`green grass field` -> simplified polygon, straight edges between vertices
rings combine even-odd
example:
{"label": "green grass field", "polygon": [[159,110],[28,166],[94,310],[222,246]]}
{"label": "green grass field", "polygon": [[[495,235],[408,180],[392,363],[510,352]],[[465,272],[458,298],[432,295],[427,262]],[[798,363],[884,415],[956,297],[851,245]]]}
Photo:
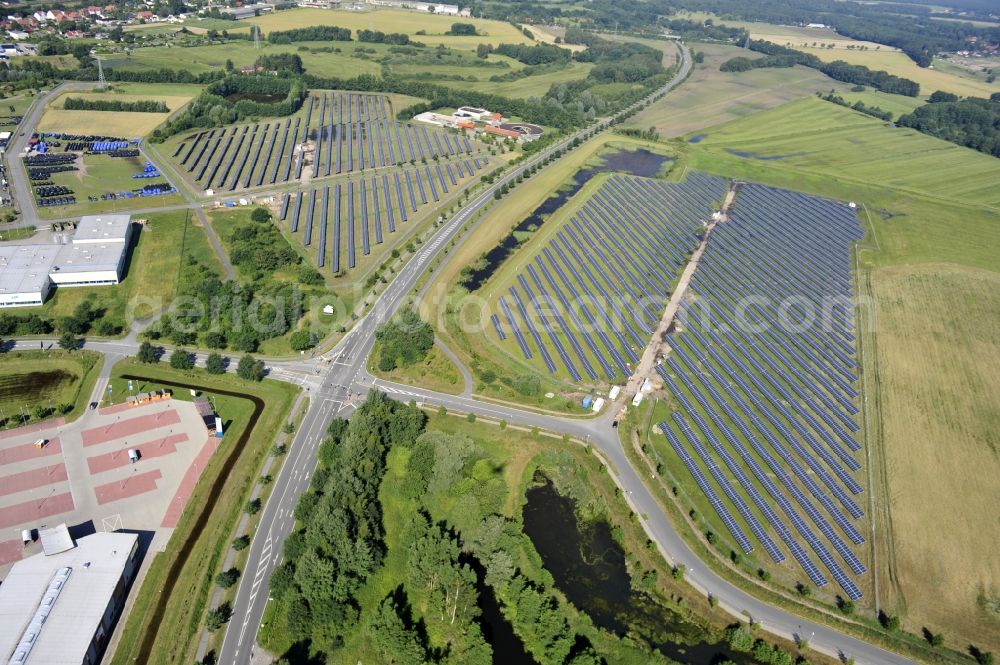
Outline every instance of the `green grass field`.
{"label": "green grass field", "polygon": [[[219,449],[206,467],[164,552],[147,554],[154,558],[141,585],[132,591],[137,598],[124,624],[120,641],[110,661],[117,665],[131,664],[141,657],[145,663],[193,662],[198,645],[209,598],[214,588],[212,579],[229,544],[229,539],[263,462],[288,414],[299,388],[289,384],[272,381],[250,384],[231,376],[212,376],[201,370],[178,372],[161,363],[151,366],[125,360],[114,367],[111,385],[126,386],[121,375],[132,374],[149,378],[136,387],[140,390],[151,390],[173,381],[201,386],[207,390],[221,415],[232,422]],[[251,400],[211,393],[213,388],[244,393],[262,399],[265,405],[261,416],[231,468],[226,468],[227,442],[235,443],[246,429],[254,408]],[[171,587],[161,620],[153,625],[154,610],[166,585]],[[222,476],[225,480],[214,505],[207,505],[211,487]],[[189,399],[187,390],[174,387],[175,398]],[[194,535],[195,524],[207,509],[204,526]],[[144,641],[152,639],[153,648],[145,652]],[[189,549],[182,561],[178,561],[184,546]],[[179,566],[176,578],[168,575]]]}
{"label": "green grass field", "polygon": [[716,153],[732,150],[748,155],[747,161],[757,163],[766,161],[768,166],[863,184],[876,184],[911,194],[974,205],[1000,206],[1000,190],[995,186],[1000,179],[1000,161],[987,155],[905,128],[893,128],[878,120],[813,97],[809,97],[730,123],[709,129],[697,147]]}
{"label": "green grass field", "polygon": [[484,73],[482,79],[475,83],[465,83],[449,81],[441,81],[446,85],[502,95],[513,98],[543,97],[554,84],[586,79],[593,63],[571,62],[565,68],[512,81],[494,82],[487,80],[495,72],[491,70]]}
{"label": "green grass field", "polygon": [[679,88],[629,119],[628,125],[642,129],[655,128],[662,137],[670,138],[694,132],[758,112],[819,91],[826,92],[832,89],[843,92],[849,87],[803,66],[786,69],[758,69],[740,73],[719,72],[719,64],[737,55],[758,57],[734,46],[711,44],[694,44],[691,49],[705,54],[704,63],[696,64],[689,79]]}
{"label": "green grass field", "polygon": [[419,386],[427,389],[450,394],[460,394],[464,386],[460,372],[453,362],[436,346],[432,347],[423,360],[407,367],[398,367],[394,370],[387,372],[380,370],[377,365],[377,360],[379,353],[379,346],[376,342],[369,359],[368,370],[375,376],[390,381]]}
{"label": "green grass field", "polygon": [[[57,349],[43,351],[13,351],[0,354],[0,420],[5,428],[13,425],[20,416],[29,416],[32,422],[36,421],[33,412],[36,406],[51,410],[47,417],[61,417],[69,421],[80,415],[86,407],[101,367],[102,358],[99,354],[87,351],[69,352]],[[70,405],[72,409],[64,413],[60,409],[60,405]]]}

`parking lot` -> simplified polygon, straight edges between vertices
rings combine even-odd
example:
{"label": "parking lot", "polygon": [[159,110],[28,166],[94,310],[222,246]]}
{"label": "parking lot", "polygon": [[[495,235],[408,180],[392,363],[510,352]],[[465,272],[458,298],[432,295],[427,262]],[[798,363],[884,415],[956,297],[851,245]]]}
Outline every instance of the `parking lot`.
{"label": "parking lot", "polygon": [[191,402],[165,399],[134,406],[122,404],[88,412],[74,423],[50,422],[0,433],[0,576],[5,574],[13,562],[40,550],[38,543],[24,544],[21,532],[63,523],[82,532],[122,529],[156,532],[165,540],[177,522],[202,470],[217,446]]}

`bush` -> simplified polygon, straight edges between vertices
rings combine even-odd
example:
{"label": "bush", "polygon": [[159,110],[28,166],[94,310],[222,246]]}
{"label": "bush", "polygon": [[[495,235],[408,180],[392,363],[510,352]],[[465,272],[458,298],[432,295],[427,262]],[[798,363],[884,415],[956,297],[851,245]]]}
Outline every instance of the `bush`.
{"label": "bush", "polygon": [[257,360],[250,354],[242,356],[237,366],[237,373],[239,377],[245,380],[258,382],[263,380],[265,373],[264,362]]}
{"label": "bush", "polygon": [[233,550],[237,551],[241,551],[247,547],[248,547],[251,541],[249,536],[245,534],[239,536],[232,541],[232,546]]}
{"label": "bush", "polygon": [[230,588],[235,585],[240,575],[240,571],[234,567],[230,568],[230,569],[220,572],[215,578],[216,585],[224,589]]}
{"label": "bush", "polygon": [[301,329],[303,330],[298,330],[291,334],[289,338],[289,345],[292,350],[301,351],[311,348],[316,344],[312,333],[307,329]]}
{"label": "bush", "polygon": [[205,367],[206,371],[211,374],[223,374],[226,370],[225,360],[219,353],[214,352],[207,355]]}
{"label": "bush", "polygon": [[170,365],[173,369],[182,370],[189,370],[193,368],[194,364],[194,358],[192,354],[181,348],[177,348],[172,353],[170,359]]}
{"label": "bush", "polygon": [[214,632],[223,627],[229,620],[232,614],[231,606],[227,602],[209,611],[206,620],[206,626],[210,632]]}
{"label": "bush", "polygon": [[265,223],[271,221],[271,214],[266,208],[260,207],[256,207],[252,212],[250,217],[252,221],[260,223]]}
{"label": "bush", "polygon": [[159,360],[159,351],[149,341],[143,341],[140,345],[136,356],[139,362],[148,364],[157,363]]}
{"label": "bush", "polygon": [[245,507],[245,512],[249,515],[256,515],[260,510],[262,506],[262,501],[258,498],[248,501]]}
{"label": "bush", "polygon": [[541,393],[541,381],[536,375],[530,374],[522,374],[515,378],[512,383],[513,389],[524,396],[531,397],[538,397]]}

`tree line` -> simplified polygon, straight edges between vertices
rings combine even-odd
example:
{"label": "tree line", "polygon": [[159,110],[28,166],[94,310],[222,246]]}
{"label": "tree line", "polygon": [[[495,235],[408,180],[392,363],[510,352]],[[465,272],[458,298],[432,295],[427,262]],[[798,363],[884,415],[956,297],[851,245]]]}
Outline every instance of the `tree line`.
{"label": "tree line", "polygon": [[832,92],[825,94],[817,92],[817,96],[821,99],[842,106],[846,107],[867,115],[889,122],[893,120],[893,114],[876,106],[868,106],[859,100],[852,104],[841,96],[837,95]]}
{"label": "tree line", "polygon": [[64,110],[89,110],[96,111],[129,112],[167,113],[171,111],[163,101],[149,100],[126,101],[116,100],[104,100],[77,98],[70,97],[64,100]]}

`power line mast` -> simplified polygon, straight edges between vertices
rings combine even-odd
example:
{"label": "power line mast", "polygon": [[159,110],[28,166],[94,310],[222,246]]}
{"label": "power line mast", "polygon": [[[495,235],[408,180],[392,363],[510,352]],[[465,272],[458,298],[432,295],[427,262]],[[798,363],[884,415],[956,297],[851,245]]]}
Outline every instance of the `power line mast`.
{"label": "power line mast", "polygon": [[96,56],[96,59],[98,67],[99,79],[97,89],[100,91],[105,91],[107,86],[105,76],[104,74],[102,61],[100,56]]}

